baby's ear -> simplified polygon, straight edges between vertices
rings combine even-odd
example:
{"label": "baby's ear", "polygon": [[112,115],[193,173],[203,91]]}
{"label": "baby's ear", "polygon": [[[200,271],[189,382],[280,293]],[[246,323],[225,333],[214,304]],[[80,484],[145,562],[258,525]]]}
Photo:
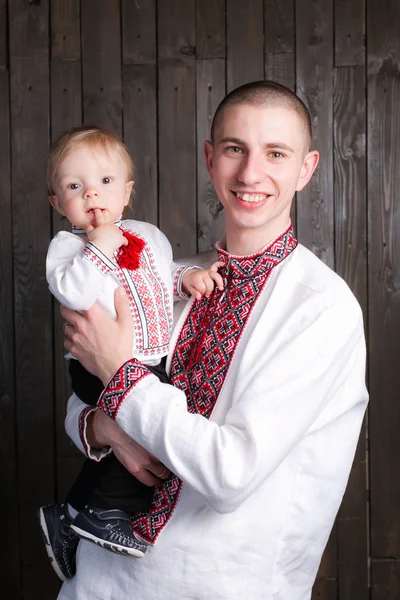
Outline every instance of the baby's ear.
{"label": "baby's ear", "polygon": [[124,206],[127,206],[129,203],[132,192],[133,187],[135,182],[132,180],[133,181],[129,181],[126,183],[125,196]]}
{"label": "baby's ear", "polygon": [[56,195],[49,195],[48,198],[49,201],[53,208],[54,208],[63,216],[65,216],[65,212],[64,211],[62,208],[58,198]]}

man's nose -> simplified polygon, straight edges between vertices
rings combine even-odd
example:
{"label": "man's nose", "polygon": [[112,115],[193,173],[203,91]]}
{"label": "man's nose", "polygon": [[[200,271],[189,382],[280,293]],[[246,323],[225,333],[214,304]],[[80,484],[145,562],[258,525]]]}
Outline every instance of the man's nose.
{"label": "man's nose", "polygon": [[265,158],[262,154],[258,153],[248,153],[244,158],[239,171],[238,176],[239,181],[246,185],[253,185],[262,182],[265,178],[267,174],[266,171],[266,163]]}

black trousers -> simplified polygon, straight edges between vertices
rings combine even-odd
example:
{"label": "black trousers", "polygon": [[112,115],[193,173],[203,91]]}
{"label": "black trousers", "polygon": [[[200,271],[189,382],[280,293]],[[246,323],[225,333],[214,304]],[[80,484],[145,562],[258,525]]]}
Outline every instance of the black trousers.
{"label": "black trousers", "polygon": [[[112,453],[99,462],[87,459],[67,496],[66,501],[78,511],[82,510],[86,504],[105,509],[118,508],[130,514],[138,512],[147,512],[150,507],[154,489],[139,482],[116,458]],[[69,363],[69,370],[71,378],[73,391],[82,401],[89,405],[96,405],[99,397],[104,389],[101,380],[91,374],[75,359],[71,359]],[[158,366],[153,367],[147,366],[163,383],[168,383],[165,367],[166,360],[164,357]]]}

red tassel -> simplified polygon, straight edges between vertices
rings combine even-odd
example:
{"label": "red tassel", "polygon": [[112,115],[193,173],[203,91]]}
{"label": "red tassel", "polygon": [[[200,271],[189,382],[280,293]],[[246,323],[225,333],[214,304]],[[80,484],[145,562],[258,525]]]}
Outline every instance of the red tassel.
{"label": "red tassel", "polygon": [[128,241],[128,245],[120,247],[117,256],[118,263],[121,268],[125,268],[129,270],[134,270],[138,269],[140,261],[140,256],[145,244],[143,240],[139,238],[127,231],[122,230],[124,236]]}

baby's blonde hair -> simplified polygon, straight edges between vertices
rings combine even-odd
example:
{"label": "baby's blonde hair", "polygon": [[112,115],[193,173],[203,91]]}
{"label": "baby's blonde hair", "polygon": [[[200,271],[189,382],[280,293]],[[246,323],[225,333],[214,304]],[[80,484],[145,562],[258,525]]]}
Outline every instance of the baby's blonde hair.
{"label": "baby's blonde hair", "polygon": [[63,134],[53,145],[50,151],[47,163],[46,178],[49,195],[55,195],[53,184],[56,173],[64,159],[72,152],[80,146],[86,146],[92,149],[100,147],[107,152],[111,148],[117,149],[120,154],[122,160],[125,164],[127,169],[127,181],[133,180],[134,174],[134,165],[126,146],[119,137],[101,126],[85,126],[75,128]]}

